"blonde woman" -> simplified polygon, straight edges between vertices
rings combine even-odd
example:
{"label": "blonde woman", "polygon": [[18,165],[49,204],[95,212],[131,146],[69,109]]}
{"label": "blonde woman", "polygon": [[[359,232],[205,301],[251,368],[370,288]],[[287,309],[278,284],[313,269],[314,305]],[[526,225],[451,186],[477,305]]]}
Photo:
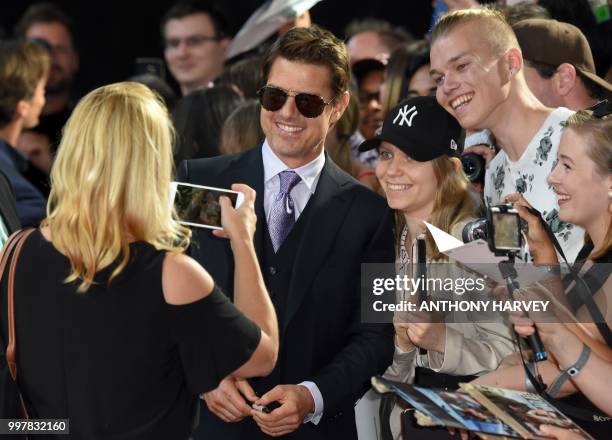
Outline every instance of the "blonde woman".
{"label": "blonde woman", "polygon": [[15,280],[18,381],[31,417],[70,419],[70,433],[74,438],[189,439],[199,394],[214,389],[228,374],[240,378],[269,374],[276,360],[278,345],[276,316],[265,289],[251,242],[256,220],[253,210],[254,192],[242,184],[233,187],[245,193],[245,205],[234,211],[227,200],[222,200],[222,223],[236,260],[235,306],[217,289],[209,274],[183,252],[190,242],[190,231],[173,222],[168,190],[172,172],[172,130],[166,108],[146,86],[135,83],[119,83],[93,90],[78,104],[67,123],[52,174],[52,189],[45,221],[27,240],[19,259]]}
{"label": "blonde woman", "polygon": [[[549,319],[519,322],[514,328],[522,335],[532,334],[535,325],[550,356],[549,360],[538,363],[538,370],[548,387],[547,391],[564,404],[580,408],[590,416],[588,421],[564,411],[596,439],[609,436],[610,422],[605,415],[612,416],[612,404],[609,393],[612,376],[612,308],[608,306],[612,287],[612,145],[612,108],[604,104],[599,111],[608,116],[596,117],[590,110],[582,110],[569,117],[559,145],[558,160],[547,179],[559,199],[559,219],[583,227],[587,233],[585,243],[572,270],[578,277],[569,284],[564,297],[575,316],[576,322],[565,319],[554,322]],[[528,203],[520,194],[513,194],[506,197],[515,204],[520,216],[528,222],[527,240],[536,264],[558,264],[557,254],[538,218],[526,210]],[[525,372],[522,363],[514,363],[479,378],[476,383],[521,390],[525,390],[526,384]],[[566,372],[573,368],[575,373],[571,376]]]}
{"label": "blonde woman", "polygon": [[[468,182],[462,170],[460,160],[462,131],[456,120],[441,108],[433,97],[409,97],[390,110],[383,124],[381,134],[361,145],[360,151],[377,148],[379,157],[376,173],[387,198],[388,205],[396,211],[397,258],[400,274],[411,276],[414,272],[412,261],[417,259],[416,237],[425,233],[428,263],[446,259],[438,250],[423,222],[427,221],[441,229],[460,238],[464,225],[473,218],[474,206],[468,190]],[[394,361],[385,374],[389,379],[430,387],[455,388],[460,381],[466,381],[466,376],[480,375],[496,368],[501,360],[513,350],[510,328],[499,321],[471,322],[470,317],[455,318],[454,322],[433,322],[429,316],[410,314],[396,317],[396,329]],[[427,274],[432,278],[454,278],[466,275],[452,265],[429,265]],[[383,438],[400,438],[400,409],[395,405],[390,416],[390,432],[383,426]],[[404,432],[409,432],[411,440],[423,436],[431,439],[437,433],[404,425]],[[440,430],[440,436],[447,437],[446,430]]]}

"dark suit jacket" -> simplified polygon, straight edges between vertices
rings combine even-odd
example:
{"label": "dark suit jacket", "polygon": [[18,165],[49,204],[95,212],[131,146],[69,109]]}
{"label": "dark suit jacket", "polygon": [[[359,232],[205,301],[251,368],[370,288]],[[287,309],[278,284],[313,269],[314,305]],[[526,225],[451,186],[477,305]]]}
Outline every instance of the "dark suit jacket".
{"label": "dark suit jacket", "polygon": [[18,218],[16,208],[15,195],[12,187],[7,177],[0,170],[0,215],[9,235],[21,228],[21,225]]}
{"label": "dark suit jacket", "polygon": [[[308,203],[313,202],[298,248],[289,285],[283,326],[280,330],[281,347],[279,357],[280,384],[295,384],[308,380],[317,385],[324,399],[324,414],[319,424],[305,423],[290,438],[333,439],[355,438],[354,403],[368,387],[370,376],[382,373],[391,362],[394,350],[392,325],[361,324],[360,301],[360,263],[365,262],[394,262],[392,215],[383,198],[361,185],[327,157],[314,195]],[[182,162],[177,181],[227,188],[233,183],[246,183],[257,191],[256,210],[258,224],[254,240],[256,251],[261,263],[265,236],[263,198],[264,177],[261,146],[240,154]],[[232,297],[234,264],[229,242],[215,237],[207,230],[195,228],[191,255],[203,265],[227,294]],[[236,428],[215,420],[228,428],[202,427],[208,438],[254,438],[260,432],[252,429],[236,434]],[[203,423],[214,424],[209,417],[203,417]]]}
{"label": "dark suit jacket", "polygon": [[20,223],[24,226],[37,226],[46,216],[46,200],[42,193],[29,181],[25,178],[29,165],[27,159],[4,140],[0,139],[0,170],[10,182],[13,190],[16,201],[17,212]]}

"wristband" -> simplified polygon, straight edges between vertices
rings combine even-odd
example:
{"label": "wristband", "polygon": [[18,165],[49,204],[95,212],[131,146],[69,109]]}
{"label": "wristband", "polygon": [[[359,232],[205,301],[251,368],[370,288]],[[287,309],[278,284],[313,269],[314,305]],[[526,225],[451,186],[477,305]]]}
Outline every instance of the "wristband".
{"label": "wristband", "polygon": [[583,348],[579,357],[575,363],[566,369],[562,369],[560,374],[551,385],[547,391],[550,396],[555,397],[561,387],[570,377],[574,377],[579,374],[586,364],[587,363],[591,353],[591,350],[589,346],[583,343]]}

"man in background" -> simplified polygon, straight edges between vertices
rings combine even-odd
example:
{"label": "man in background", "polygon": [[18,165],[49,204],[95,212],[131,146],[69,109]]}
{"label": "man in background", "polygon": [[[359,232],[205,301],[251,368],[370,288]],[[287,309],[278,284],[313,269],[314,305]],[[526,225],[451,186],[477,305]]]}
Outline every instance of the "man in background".
{"label": "man in background", "polygon": [[389,58],[391,54],[400,44],[412,41],[414,37],[401,28],[392,26],[389,22],[379,19],[367,18],[367,19],[354,21],[349,24],[345,31],[346,44],[350,60],[351,66],[363,59],[375,59],[384,62]]}
{"label": "man in background", "polygon": [[544,19],[528,19],[516,23],[513,27],[523,54],[525,78],[530,89],[543,104],[549,107],[564,107],[574,110],[587,109],[603,99],[609,98],[612,93],[612,84],[596,75],[594,59],[588,41],[583,33],[576,26],[554,20]]}
{"label": "man in background", "polygon": [[5,40],[0,43],[0,170],[9,180],[13,188],[16,199],[17,213],[22,226],[36,226],[46,216],[46,199],[28,178],[30,163],[15,147],[18,138],[23,130],[35,127],[38,123],[40,114],[45,103],[45,86],[49,70],[49,56],[47,50],[32,41],[16,40]]}
{"label": "man in background", "polygon": [[164,46],[164,56],[170,72],[179,85],[183,96],[195,90],[208,86],[222,71],[226,53],[230,40],[228,21],[219,10],[208,3],[195,0],[181,2],[171,7],[161,20],[161,30]]}
{"label": "man in background", "polygon": [[[56,150],[59,143],[62,128],[70,115],[76,100],[74,88],[75,78],[79,68],[79,56],[75,44],[75,33],[72,21],[69,17],[52,3],[37,3],[30,6],[25,12],[15,27],[15,35],[26,39],[43,41],[49,50],[51,57],[51,65],[45,95],[46,102],[41,115],[39,124],[35,129],[24,131],[17,143],[18,148],[31,159],[34,164],[44,172],[48,174],[50,170],[52,153]],[[45,148],[45,144],[49,145],[51,149]]]}

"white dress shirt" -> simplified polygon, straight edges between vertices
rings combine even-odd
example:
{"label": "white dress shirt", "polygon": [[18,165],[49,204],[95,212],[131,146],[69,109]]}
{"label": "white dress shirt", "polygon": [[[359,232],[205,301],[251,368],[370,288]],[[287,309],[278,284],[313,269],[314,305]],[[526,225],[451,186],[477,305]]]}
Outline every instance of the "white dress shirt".
{"label": "white dress shirt", "polygon": [[[325,163],[325,156],[323,151],[313,160],[307,164],[292,170],[296,172],[301,178],[300,182],[295,185],[290,192],[291,197],[294,203],[295,220],[297,220],[311,196],[315,191],[323,168]],[[267,223],[269,220],[271,207],[276,196],[280,189],[280,173],[290,169],[271,149],[266,139],[262,146],[262,153],[264,172],[264,209]],[[315,383],[311,381],[305,381],[298,384],[305,386],[311,394],[315,403],[315,407],[314,412],[307,415],[302,423],[312,422],[318,424],[323,414],[324,406],[323,398],[320,391]]]}

